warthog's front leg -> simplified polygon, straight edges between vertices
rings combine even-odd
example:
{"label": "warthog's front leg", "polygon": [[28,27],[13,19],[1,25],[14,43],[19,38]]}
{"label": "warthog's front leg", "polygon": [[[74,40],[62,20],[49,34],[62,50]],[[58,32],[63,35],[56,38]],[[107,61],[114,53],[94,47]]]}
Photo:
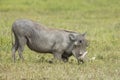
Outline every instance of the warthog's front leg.
{"label": "warthog's front leg", "polygon": [[62,53],[60,52],[55,52],[53,53],[54,57],[54,61],[52,62],[59,62],[63,61],[62,58]]}
{"label": "warthog's front leg", "polygon": [[64,62],[68,62],[68,57],[62,56],[62,59]]}
{"label": "warthog's front leg", "polygon": [[59,60],[63,60],[62,59],[61,56],[62,58],[62,53],[58,52],[55,52],[54,54],[54,58]]}

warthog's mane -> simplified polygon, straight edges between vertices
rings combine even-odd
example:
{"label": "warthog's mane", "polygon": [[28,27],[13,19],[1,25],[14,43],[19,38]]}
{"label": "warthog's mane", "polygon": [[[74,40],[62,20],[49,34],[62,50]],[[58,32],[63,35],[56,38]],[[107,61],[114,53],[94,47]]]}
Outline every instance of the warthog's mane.
{"label": "warthog's mane", "polygon": [[69,33],[75,33],[77,32],[66,30],[62,30]]}

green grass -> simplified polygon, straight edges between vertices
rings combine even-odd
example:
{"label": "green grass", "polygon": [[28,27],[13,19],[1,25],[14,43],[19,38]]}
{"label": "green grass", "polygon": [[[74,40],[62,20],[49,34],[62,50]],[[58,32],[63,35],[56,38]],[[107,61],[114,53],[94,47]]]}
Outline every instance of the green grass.
{"label": "green grass", "polygon": [[[118,80],[120,79],[119,74],[120,76],[120,6],[120,1],[118,0],[28,0],[0,0],[0,80]],[[24,18],[31,19],[49,27],[55,28],[62,29],[70,30],[82,33],[87,32],[86,38],[87,38],[89,42],[88,53],[87,57],[90,58],[95,57],[97,58],[93,61],[87,62],[85,64],[77,65],[77,62],[75,58],[71,57],[68,63],[59,63],[49,64],[47,61],[52,58],[53,58],[53,56],[49,54],[44,54],[36,53],[32,51],[26,47],[23,54],[25,59],[25,61],[24,62],[18,61],[15,63],[12,62],[11,57],[11,26],[14,21],[20,18]]]}

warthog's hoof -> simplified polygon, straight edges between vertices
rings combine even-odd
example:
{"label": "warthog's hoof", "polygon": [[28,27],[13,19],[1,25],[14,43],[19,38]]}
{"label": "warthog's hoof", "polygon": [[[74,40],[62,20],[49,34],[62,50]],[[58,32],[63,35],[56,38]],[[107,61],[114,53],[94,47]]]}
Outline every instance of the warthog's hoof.
{"label": "warthog's hoof", "polygon": [[51,60],[47,61],[51,64],[54,62]]}

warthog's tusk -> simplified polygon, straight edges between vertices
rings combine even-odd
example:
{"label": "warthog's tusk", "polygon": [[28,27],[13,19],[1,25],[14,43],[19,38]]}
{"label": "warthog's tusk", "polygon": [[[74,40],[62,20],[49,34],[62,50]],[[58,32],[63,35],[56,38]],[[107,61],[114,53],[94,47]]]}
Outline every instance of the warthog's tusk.
{"label": "warthog's tusk", "polygon": [[82,60],[88,52],[87,51],[83,53],[81,57],[80,55],[80,57]]}

